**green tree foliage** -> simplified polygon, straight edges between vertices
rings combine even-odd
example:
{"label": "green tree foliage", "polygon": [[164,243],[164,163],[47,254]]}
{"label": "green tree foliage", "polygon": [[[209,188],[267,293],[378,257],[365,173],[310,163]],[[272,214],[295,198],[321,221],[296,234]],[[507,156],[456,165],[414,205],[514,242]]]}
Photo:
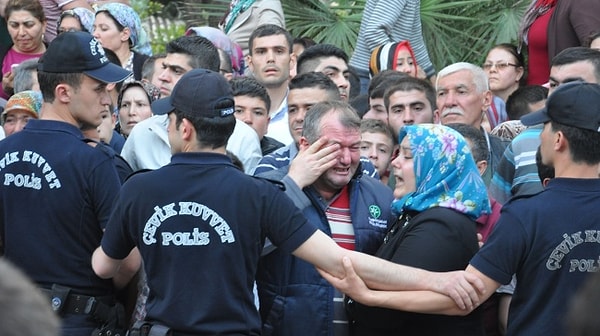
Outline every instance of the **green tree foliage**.
{"label": "green tree foliage", "polygon": [[[421,14],[424,37],[433,63],[439,69],[453,62],[464,61],[480,64],[491,46],[498,43],[509,42],[516,43],[518,26],[524,10],[529,5],[529,0],[464,0],[460,1],[438,0],[421,0]],[[348,53],[352,53],[358,33],[363,9],[367,0],[282,0],[288,30],[295,36],[308,36],[318,42],[338,45]]]}

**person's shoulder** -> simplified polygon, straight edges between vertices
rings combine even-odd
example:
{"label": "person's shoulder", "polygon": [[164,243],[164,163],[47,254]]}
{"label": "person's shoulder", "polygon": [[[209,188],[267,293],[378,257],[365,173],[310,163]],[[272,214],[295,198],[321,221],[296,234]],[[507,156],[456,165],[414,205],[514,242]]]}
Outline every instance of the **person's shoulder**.
{"label": "person's shoulder", "polygon": [[519,195],[516,195],[512,197],[503,205],[503,209],[521,207],[530,208],[532,203],[537,203],[541,200],[538,196],[544,193],[547,189],[543,189],[535,193]]}

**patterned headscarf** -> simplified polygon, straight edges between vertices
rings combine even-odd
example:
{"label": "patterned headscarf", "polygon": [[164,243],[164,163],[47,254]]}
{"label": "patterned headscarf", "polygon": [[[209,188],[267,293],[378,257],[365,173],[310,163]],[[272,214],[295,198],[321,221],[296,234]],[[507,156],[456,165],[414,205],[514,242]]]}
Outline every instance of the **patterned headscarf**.
{"label": "patterned headscarf", "polygon": [[133,81],[124,84],[121,89],[119,93],[116,109],[120,108],[122,100],[124,94],[127,89],[134,86],[140,87],[146,92],[150,105],[156,100],[160,98],[160,89],[151,83],[144,81]]}
{"label": "patterned headscarf", "polygon": [[245,65],[242,48],[237,43],[233,41],[224,33],[219,29],[207,26],[201,27],[190,27],[186,32],[186,36],[193,35],[201,36],[211,41],[213,45],[228,54],[231,60],[234,77],[244,76]]}
{"label": "patterned headscarf", "polygon": [[62,20],[66,17],[73,17],[77,19],[80,23],[84,31],[93,34],[93,25],[95,18],[94,12],[93,12],[86,8],[81,7],[77,7],[72,9],[66,10],[62,12],[57,23],[57,28],[60,27]]}
{"label": "patterned headscarf", "polygon": [[369,66],[371,77],[387,69],[396,70],[398,53],[404,48],[408,50],[413,60],[414,69],[416,74],[418,71],[417,62],[412,47],[408,41],[400,41],[402,42],[387,43],[375,48],[371,54]]}
{"label": "patterned headscarf", "polygon": [[141,54],[152,55],[152,51],[146,32],[142,26],[140,18],[136,11],[132,7],[119,3],[107,3],[97,9],[96,14],[103,12],[108,12],[121,26],[129,28],[130,32],[130,39],[133,50]]}
{"label": "patterned headscarf", "polygon": [[431,207],[443,207],[452,209],[465,214],[476,220],[480,215],[490,213],[490,206],[485,184],[478,171],[465,139],[456,131],[446,126],[434,124],[407,125],[400,131],[399,144],[406,135],[409,140],[414,162],[414,168],[416,183],[416,191],[408,194],[392,203],[392,210],[396,215],[408,210],[421,212]]}

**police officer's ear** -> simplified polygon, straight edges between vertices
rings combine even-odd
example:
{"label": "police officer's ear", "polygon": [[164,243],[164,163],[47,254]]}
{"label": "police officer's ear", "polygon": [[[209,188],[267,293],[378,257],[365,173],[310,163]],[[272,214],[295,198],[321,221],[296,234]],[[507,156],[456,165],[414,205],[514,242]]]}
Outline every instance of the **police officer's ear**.
{"label": "police officer's ear", "polygon": [[74,87],[65,83],[61,83],[56,86],[54,91],[55,95],[55,100],[65,104],[70,102],[73,95],[76,94],[75,91]]}
{"label": "police officer's ear", "polygon": [[182,140],[190,142],[192,141],[196,142],[196,131],[191,121],[186,118],[183,118],[179,128],[179,133],[181,136]]}

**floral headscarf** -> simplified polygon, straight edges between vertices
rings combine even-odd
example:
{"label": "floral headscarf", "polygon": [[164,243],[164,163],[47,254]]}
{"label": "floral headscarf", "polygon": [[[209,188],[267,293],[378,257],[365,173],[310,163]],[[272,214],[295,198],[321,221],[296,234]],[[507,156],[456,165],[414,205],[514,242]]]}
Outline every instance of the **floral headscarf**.
{"label": "floral headscarf", "polygon": [[443,125],[425,124],[405,126],[400,132],[399,143],[407,135],[413,156],[416,185],[416,191],[408,194],[392,203],[392,209],[394,213],[399,214],[407,210],[420,212],[433,207],[443,207],[453,209],[467,215],[473,219],[477,219],[480,215],[490,213],[490,206],[485,184],[480,176],[465,139],[456,131]]}
{"label": "floral headscarf", "polygon": [[193,35],[201,36],[211,41],[214,46],[223,50],[231,58],[232,67],[235,77],[239,77],[244,75],[245,65],[243,54],[243,52],[239,44],[230,39],[228,36],[219,29],[207,26],[201,27],[190,27],[186,32],[186,36]]}
{"label": "floral headscarf", "polygon": [[96,14],[104,11],[109,13],[121,26],[129,28],[130,32],[130,37],[132,48],[135,51],[141,54],[152,55],[152,51],[146,32],[142,26],[140,18],[136,11],[131,7],[121,3],[107,3],[97,9]]}
{"label": "floral headscarf", "polygon": [[388,43],[384,44],[375,48],[371,54],[369,65],[370,75],[374,76],[387,69],[396,70],[397,66],[396,59],[397,61],[398,54],[403,48],[407,49],[413,60],[414,69],[416,74],[418,71],[417,62],[412,47],[408,41],[400,41],[402,42]]}
{"label": "floral headscarf", "polygon": [[17,93],[10,97],[6,104],[4,111],[2,113],[2,123],[4,123],[6,116],[9,112],[14,110],[18,110],[29,113],[34,118],[38,119],[43,99],[41,92],[37,91],[29,90],[25,90]]}

